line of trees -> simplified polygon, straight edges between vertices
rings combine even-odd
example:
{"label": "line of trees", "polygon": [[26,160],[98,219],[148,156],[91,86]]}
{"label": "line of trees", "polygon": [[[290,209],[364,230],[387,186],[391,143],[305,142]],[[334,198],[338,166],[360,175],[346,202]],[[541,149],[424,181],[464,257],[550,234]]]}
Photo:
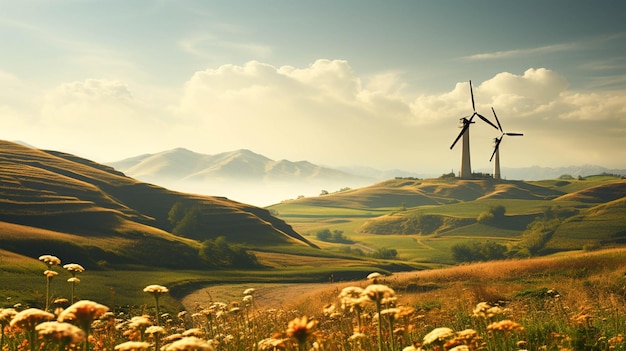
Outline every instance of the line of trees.
{"label": "line of trees", "polygon": [[332,232],[327,228],[316,231],[316,238],[321,241],[339,243],[350,244],[355,242],[351,240],[343,234],[344,232],[340,230],[333,230]]}

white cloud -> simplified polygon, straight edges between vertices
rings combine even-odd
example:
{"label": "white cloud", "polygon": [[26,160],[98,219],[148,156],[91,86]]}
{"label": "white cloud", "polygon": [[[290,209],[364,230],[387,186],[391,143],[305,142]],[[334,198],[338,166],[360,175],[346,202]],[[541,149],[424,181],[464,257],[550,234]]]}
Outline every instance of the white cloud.
{"label": "white cloud", "polygon": [[266,57],[272,52],[272,48],[270,46],[251,43],[228,41],[220,40],[210,34],[202,34],[185,38],[179,41],[179,46],[183,51],[196,56],[206,58],[211,58],[215,57],[218,51],[222,57],[225,52],[236,52],[261,58]]}
{"label": "white cloud", "polygon": [[486,60],[501,59],[525,57],[559,52],[576,50],[580,48],[580,43],[566,43],[562,44],[557,44],[538,47],[533,48],[519,49],[482,53],[462,57],[462,59],[471,60]]}
{"label": "white cloud", "polygon": [[[64,83],[41,96],[36,120],[21,119],[26,111],[13,104],[0,106],[3,122],[10,118],[17,133],[11,133],[11,138],[92,158],[98,161],[111,161],[148,152],[157,152],[177,147],[185,147],[201,153],[214,153],[246,148],[275,159],[304,160],[332,166],[366,165],[381,168],[398,168],[417,171],[442,173],[458,168],[459,151],[448,149],[459,131],[457,127],[458,119],[472,113],[469,82],[459,82],[450,91],[431,95],[409,96],[403,89],[404,84],[397,74],[387,73],[368,79],[359,76],[345,60],[319,60],[307,67],[276,66],[254,61],[241,66],[227,65],[194,73],[177,95],[170,92],[149,98],[143,86],[137,93],[124,81],[96,79]],[[495,108],[505,131],[525,133],[525,137],[506,140],[502,148],[503,166],[558,165],[594,163],[611,167],[623,162],[624,152],[614,147],[626,143],[626,92],[581,93],[569,90],[567,79],[554,71],[538,68],[518,74],[503,72],[484,82],[473,82],[477,111],[492,120],[491,107]],[[490,167],[491,140],[500,133],[478,121],[472,128],[473,168]],[[172,96],[179,100],[175,109],[169,106]],[[3,81],[20,81],[6,73]]]}

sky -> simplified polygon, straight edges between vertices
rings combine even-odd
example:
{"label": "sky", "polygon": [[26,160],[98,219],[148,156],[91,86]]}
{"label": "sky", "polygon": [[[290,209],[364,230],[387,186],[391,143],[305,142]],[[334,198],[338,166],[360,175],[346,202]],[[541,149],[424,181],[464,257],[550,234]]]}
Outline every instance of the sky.
{"label": "sky", "polygon": [[[30,0],[18,1],[0,0],[0,139],[25,142],[38,148],[63,151],[103,163],[182,147],[206,155],[246,148],[275,160],[306,161],[330,167],[365,166],[383,170],[398,169],[421,173],[459,172],[461,144],[449,149],[459,132],[459,118],[473,114],[469,83],[471,79],[477,112],[494,122],[493,107],[505,132],[525,133],[523,137],[506,137],[500,145],[501,167],[593,165],[625,169],[626,165],[626,4],[623,0],[589,1],[574,0],[378,1],[365,0],[319,1],[269,0],[262,1]],[[494,139],[502,133],[477,118],[470,128],[472,168],[489,168]]]}

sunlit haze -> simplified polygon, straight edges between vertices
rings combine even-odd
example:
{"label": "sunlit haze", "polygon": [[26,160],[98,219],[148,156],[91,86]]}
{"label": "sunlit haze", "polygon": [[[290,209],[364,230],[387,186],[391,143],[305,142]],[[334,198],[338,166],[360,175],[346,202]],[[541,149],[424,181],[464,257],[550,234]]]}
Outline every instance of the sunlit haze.
{"label": "sunlit haze", "polygon": [[[626,169],[626,1],[362,1],[3,1],[0,13],[0,115],[2,139],[25,142],[36,147],[67,152],[103,163],[181,147],[206,155],[245,148],[273,159],[304,160],[330,167],[359,166],[427,173],[442,173],[459,170],[460,147],[449,148],[459,132],[458,119],[473,113],[468,82],[472,81],[477,112],[494,121],[491,107],[495,109],[505,132],[522,132],[524,137],[505,139],[499,148],[502,167],[593,165]],[[490,167],[489,159],[498,130],[477,119],[471,130],[472,167]]]}

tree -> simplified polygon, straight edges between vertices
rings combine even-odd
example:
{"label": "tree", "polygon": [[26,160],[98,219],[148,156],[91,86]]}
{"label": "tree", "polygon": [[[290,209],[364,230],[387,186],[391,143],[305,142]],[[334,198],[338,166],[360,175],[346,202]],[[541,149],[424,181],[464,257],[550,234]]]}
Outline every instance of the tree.
{"label": "tree", "polygon": [[491,224],[496,223],[504,219],[505,217],[506,208],[502,205],[494,205],[496,206],[491,206],[486,210],[479,214],[477,218],[477,222],[483,224]]}
{"label": "tree", "polygon": [[332,235],[331,231],[327,228],[326,229],[322,229],[317,231],[316,236],[318,240],[325,241],[329,241],[332,236]]}

